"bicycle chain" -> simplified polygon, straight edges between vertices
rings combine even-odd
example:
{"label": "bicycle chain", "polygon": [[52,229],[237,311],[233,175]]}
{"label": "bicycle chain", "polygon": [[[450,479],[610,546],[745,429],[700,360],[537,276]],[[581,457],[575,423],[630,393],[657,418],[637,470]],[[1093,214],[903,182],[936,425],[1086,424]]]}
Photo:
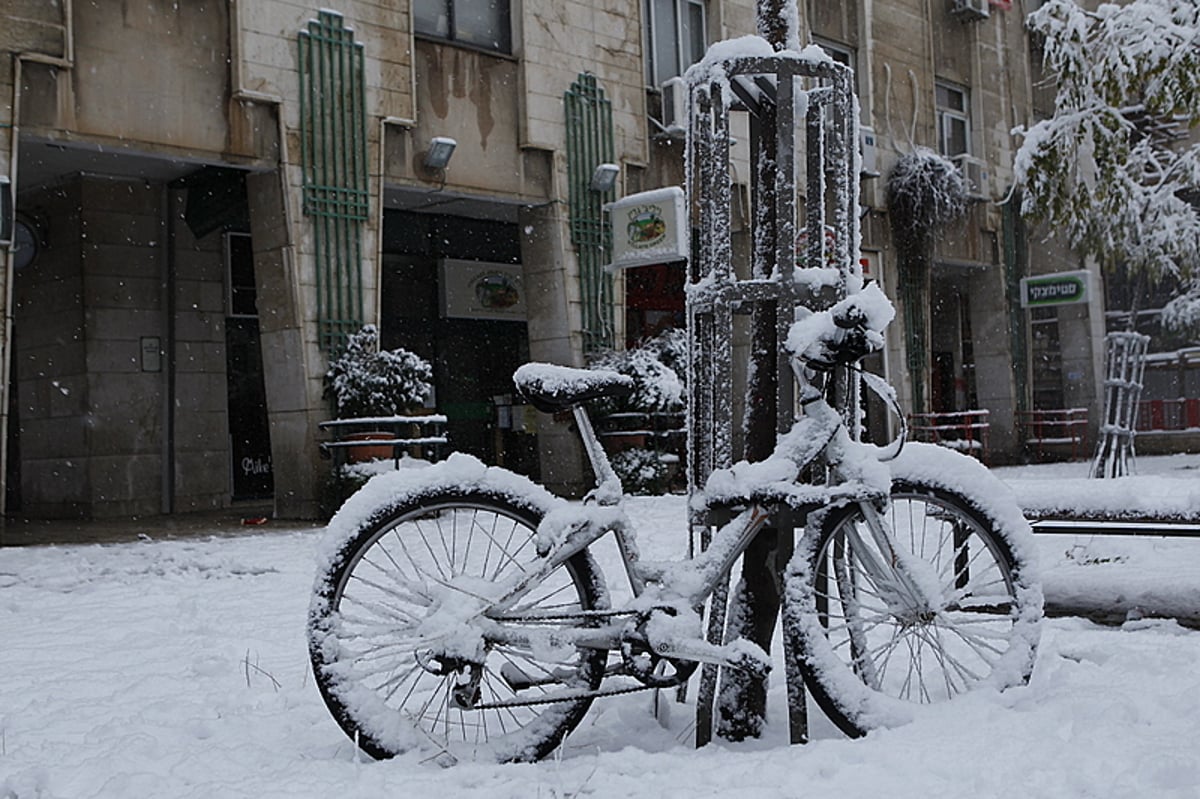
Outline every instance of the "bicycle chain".
{"label": "bicycle chain", "polygon": [[533,617],[522,615],[507,616],[503,615],[486,617],[492,621],[501,622],[524,622],[530,624],[536,624],[561,621],[573,621],[595,619],[607,619],[622,616],[637,616],[636,612],[623,609],[617,610],[581,611],[557,615],[541,615]]}

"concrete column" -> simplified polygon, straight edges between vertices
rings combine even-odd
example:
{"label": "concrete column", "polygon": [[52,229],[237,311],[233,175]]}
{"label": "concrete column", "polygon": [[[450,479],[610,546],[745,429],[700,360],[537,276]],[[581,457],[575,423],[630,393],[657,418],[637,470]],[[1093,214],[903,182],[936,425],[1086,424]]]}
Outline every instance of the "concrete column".
{"label": "concrete column", "polygon": [[274,478],[275,516],[283,518],[316,518],[318,514],[317,491],[321,463],[316,439],[317,423],[327,415],[320,396],[320,381],[310,375],[302,309],[299,300],[300,287],[290,234],[292,221],[288,218],[283,175],[281,170],[248,175],[247,186],[257,285],[257,295]]}
{"label": "concrete column", "polygon": [[[1,248],[0,253],[0,297],[3,323],[0,327],[0,531],[3,527],[6,508],[9,451],[7,432],[10,420],[9,409],[9,386],[12,369],[12,293],[8,278],[13,272],[11,260],[13,256],[9,248]],[[11,155],[14,151],[14,122],[12,104],[0,104],[0,175],[9,178],[15,177]],[[0,97],[14,98],[13,88],[15,59],[5,59],[6,63],[0,66]],[[11,188],[14,205],[16,201],[17,187],[15,179]]]}
{"label": "concrete column", "polygon": [[[577,366],[582,365],[582,350],[577,305],[570,300],[579,293],[575,286],[565,222],[558,204],[550,204],[522,209],[517,219],[521,234],[521,252],[527,308],[530,360]],[[591,481],[582,447],[570,419],[538,414],[539,457],[542,481],[551,491],[569,496],[578,496],[588,489]]]}
{"label": "concrete column", "polygon": [[975,362],[976,388],[979,406],[990,410],[989,450],[995,454],[1018,451],[1018,443],[1016,439],[1015,392],[1012,376],[1008,313],[1005,303],[992,301],[987,298],[1005,297],[1004,272],[1001,268],[993,267],[985,270],[971,282],[970,309]]}
{"label": "concrete column", "polygon": [[[1098,431],[1105,412],[1104,406],[1106,370],[1106,333],[1104,277],[1101,267],[1094,258],[1088,257],[1083,265],[1090,273],[1089,295],[1081,325],[1084,329],[1079,333],[1087,338],[1086,347],[1081,346],[1078,361],[1071,366],[1084,372],[1077,386],[1072,387],[1077,393],[1068,394],[1069,401],[1088,408],[1089,420],[1087,439],[1090,443],[1098,441]],[[1064,371],[1068,368],[1064,357]]]}

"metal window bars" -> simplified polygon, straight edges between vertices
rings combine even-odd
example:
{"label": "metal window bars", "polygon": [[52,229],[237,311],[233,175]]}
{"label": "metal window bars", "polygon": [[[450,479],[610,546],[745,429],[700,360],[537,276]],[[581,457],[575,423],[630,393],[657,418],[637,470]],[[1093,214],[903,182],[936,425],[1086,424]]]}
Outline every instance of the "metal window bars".
{"label": "metal window bars", "polygon": [[337,351],[345,338],[363,325],[363,293],[361,224],[368,218],[369,202],[366,132],[364,46],[353,39],[353,29],[346,27],[340,14],[324,10],[299,33],[299,50],[301,149],[304,180],[303,212],[314,219],[318,331],[320,346],[327,351]]}
{"label": "metal window bars", "polygon": [[579,260],[584,352],[590,352],[614,345],[613,280],[603,267],[611,260],[611,232],[605,222],[603,204],[613,199],[613,192],[594,191],[589,186],[595,166],[614,161],[612,104],[593,74],[581,73],[564,94],[569,197],[569,221],[571,242],[577,249]]}

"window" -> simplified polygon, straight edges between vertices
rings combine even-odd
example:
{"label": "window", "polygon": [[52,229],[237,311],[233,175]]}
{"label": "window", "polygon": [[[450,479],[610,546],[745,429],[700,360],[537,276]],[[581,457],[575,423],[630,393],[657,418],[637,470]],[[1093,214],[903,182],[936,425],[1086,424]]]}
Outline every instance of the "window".
{"label": "window", "polygon": [[938,149],[941,154],[950,157],[970,153],[969,107],[967,89],[940,82],[935,86],[935,94],[937,121]]}
{"label": "window", "polygon": [[653,86],[659,86],[669,78],[679,76],[690,66],[702,58],[706,49],[705,6],[703,0],[645,0],[645,15],[648,81]]}
{"label": "window", "polygon": [[834,61],[850,68],[854,73],[854,90],[858,92],[858,76],[856,66],[855,51],[843,45],[815,36],[812,41],[819,45]]}
{"label": "window", "polygon": [[413,11],[415,33],[438,38],[486,50],[511,54],[512,46],[510,9],[510,0],[414,0]]}

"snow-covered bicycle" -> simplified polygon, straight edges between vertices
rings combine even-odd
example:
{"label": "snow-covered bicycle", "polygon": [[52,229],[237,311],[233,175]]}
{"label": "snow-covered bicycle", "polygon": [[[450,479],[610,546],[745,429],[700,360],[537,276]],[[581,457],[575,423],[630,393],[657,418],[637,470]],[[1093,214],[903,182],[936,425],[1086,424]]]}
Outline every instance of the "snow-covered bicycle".
{"label": "snow-covered bicycle", "polygon": [[[624,509],[622,489],[584,411],[584,401],[630,391],[630,379],[616,373],[528,363],[514,375],[519,390],[541,411],[572,412],[598,483],[582,504],[559,499],[525,478],[460,454],[428,468],[380,475],[349,500],[330,523],[307,623],[316,683],[333,717],[361,749],[378,758],[416,750],[452,762],[459,759],[534,760],[549,754],[576,727],[596,697],[683,684],[702,662],[764,676],[771,666],[767,653],[746,640],[709,644],[702,632],[703,603],[774,514],[786,513],[806,528],[784,577],[783,630],[814,700],[849,735],[906,722],[918,708],[986,685],[1001,689],[1028,680],[1037,643],[1042,607],[1027,524],[1005,487],[974,459],[942,448],[910,443],[901,454],[853,441],[841,416],[816,385],[814,368],[851,365],[880,345],[883,322],[871,325],[868,289],[807,320],[808,339],[789,337],[802,412],[769,459],[713,473],[694,511],[725,519],[699,555],[676,563],[641,560],[634,527]],[[615,608],[589,546],[611,531],[615,538],[634,598]],[[797,479],[803,468],[820,461],[829,478],[817,486]],[[876,377],[870,384],[888,398],[891,391]]]}

